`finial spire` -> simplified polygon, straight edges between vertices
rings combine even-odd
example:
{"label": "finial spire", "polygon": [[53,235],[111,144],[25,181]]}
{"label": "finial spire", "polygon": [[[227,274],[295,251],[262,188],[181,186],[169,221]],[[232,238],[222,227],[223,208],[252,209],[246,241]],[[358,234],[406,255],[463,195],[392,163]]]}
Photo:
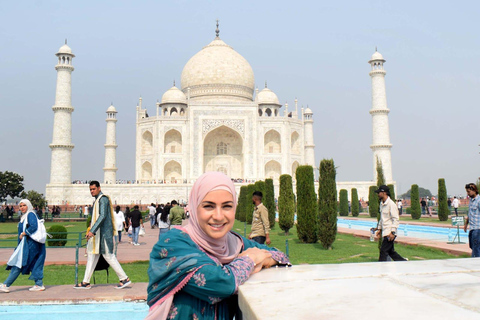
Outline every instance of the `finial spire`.
{"label": "finial spire", "polygon": [[112,100],[111,105],[113,105],[113,101]]}
{"label": "finial spire", "polygon": [[173,81],[173,86],[175,87],[176,86],[175,79]]}
{"label": "finial spire", "polygon": [[220,31],[219,28],[219,21],[217,18],[216,23],[216,32],[215,30],[216,34],[217,39],[219,36]]}
{"label": "finial spire", "polygon": [[375,46],[375,52],[377,52],[377,46]]}
{"label": "finial spire", "polygon": [[65,38],[65,44],[67,44],[67,38]]}
{"label": "finial spire", "polygon": [[267,88],[267,81],[265,81],[265,88]]}

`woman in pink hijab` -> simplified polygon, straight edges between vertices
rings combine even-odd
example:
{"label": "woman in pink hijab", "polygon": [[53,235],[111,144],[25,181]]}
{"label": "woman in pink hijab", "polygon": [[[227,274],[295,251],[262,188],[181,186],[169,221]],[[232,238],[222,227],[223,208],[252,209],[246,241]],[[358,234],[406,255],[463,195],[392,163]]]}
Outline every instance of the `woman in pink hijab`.
{"label": "woman in pink hijab", "polygon": [[251,275],[261,270],[279,264],[289,264],[288,258],[282,252],[247,239],[232,231],[237,203],[235,188],[230,178],[219,172],[208,172],[199,177],[191,190],[189,199],[190,221],[186,227],[177,227],[162,235],[152,251],[150,257],[148,296],[150,311],[146,319],[233,319],[238,308],[236,293],[239,285],[243,284]]}

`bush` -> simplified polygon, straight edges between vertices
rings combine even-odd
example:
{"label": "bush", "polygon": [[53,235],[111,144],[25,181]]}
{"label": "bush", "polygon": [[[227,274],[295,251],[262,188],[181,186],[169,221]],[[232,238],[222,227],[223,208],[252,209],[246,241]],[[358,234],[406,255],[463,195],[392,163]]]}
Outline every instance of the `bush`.
{"label": "bush", "polygon": [[395,202],[396,200],[395,189],[393,184],[388,184],[390,185],[387,185],[390,191],[390,196],[391,200]]}
{"label": "bush", "polygon": [[278,202],[279,220],[279,227],[283,230],[287,236],[289,231],[293,226],[294,222],[295,204],[292,183],[292,178],[289,174],[284,174],[280,176],[280,185]]}
{"label": "bush", "polygon": [[[58,240],[61,239],[67,239],[67,233],[66,235],[67,230],[64,226],[60,225],[52,225],[49,229],[48,227],[47,233],[51,234],[53,238],[51,239],[47,236],[48,247],[49,246],[57,246],[57,247],[61,246],[65,246],[67,242],[67,240]],[[56,234],[57,232],[61,232],[59,233],[65,232],[65,234]]]}
{"label": "bush", "polygon": [[246,204],[246,200],[247,186],[241,186],[239,195],[238,200],[238,202],[236,210],[236,219],[242,222],[245,222],[246,218],[246,210],[245,212]]}
{"label": "bush", "polygon": [[339,209],[340,216],[348,216],[349,211],[348,198],[348,193],[346,189],[341,189],[339,195],[340,202]]}
{"label": "bush", "polygon": [[337,212],[336,208],[337,204],[336,195],[337,195],[336,188],[336,170],[333,159],[327,160],[325,159],[320,162],[320,175],[318,195],[319,218],[318,223],[318,233],[319,239],[324,248],[331,248],[331,246],[335,240],[337,231]]}
{"label": "bush", "polygon": [[415,184],[411,186],[411,215],[412,219],[420,219],[421,215],[421,209],[419,199],[419,190],[418,185]]}
{"label": "bush", "polygon": [[379,216],[379,202],[378,195],[374,192],[377,190],[377,186],[370,186],[369,189],[369,199],[368,197],[369,205],[369,213],[370,217],[375,217]]}
{"label": "bush", "polygon": [[255,207],[252,201],[253,193],[255,190],[255,185],[250,183],[247,187],[247,192],[245,196],[245,204],[246,220],[248,224],[251,224],[253,219],[253,212]]}
{"label": "bush", "polygon": [[438,211],[438,217],[440,221],[447,221],[450,213],[448,208],[447,189],[446,191],[445,179],[441,178],[438,181],[438,202],[439,206]]}
{"label": "bush", "polygon": [[351,207],[352,215],[353,217],[357,217],[359,216],[360,208],[359,202],[357,189],[356,188],[352,188],[351,191]]}
{"label": "bush", "polygon": [[297,166],[296,175],[297,184],[296,182],[297,206],[297,232],[300,240],[305,243],[316,243],[318,240],[318,232],[317,228],[318,214],[317,198],[316,196],[314,182],[313,167],[308,165],[303,165],[298,167]]}
{"label": "bush", "polygon": [[275,195],[274,188],[273,179],[266,179],[265,182],[264,204],[268,211],[269,220],[270,226],[272,229],[275,225],[276,212]]}

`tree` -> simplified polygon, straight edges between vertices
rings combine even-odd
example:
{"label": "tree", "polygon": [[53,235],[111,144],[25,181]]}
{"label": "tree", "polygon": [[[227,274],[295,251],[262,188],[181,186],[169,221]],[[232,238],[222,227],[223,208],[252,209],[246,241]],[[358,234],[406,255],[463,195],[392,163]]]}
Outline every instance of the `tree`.
{"label": "tree", "polygon": [[247,186],[241,186],[240,190],[236,212],[236,219],[242,222],[245,222],[246,218],[246,200]]}
{"label": "tree", "polygon": [[438,200],[439,206],[438,213],[438,217],[440,221],[447,221],[450,213],[448,207],[447,191],[446,188],[445,179],[441,178],[438,181]]}
{"label": "tree", "polygon": [[279,227],[283,230],[287,236],[289,231],[294,225],[294,220],[295,206],[293,190],[292,183],[292,178],[289,174],[284,174],[280,176],[280,185],[278,202],[279,220]]}
{"label": "tree", "polygon": [[[419,196],[420,198],[424,198],[429,197],[430,199],[433,195],[430,191],[430,190],[419,187],[418,188],[419,192]],[[400,196],[400,198],[407,199],[411,199],[411,189],[408,190],[408,191]]]}
{"label": "tree", "polygon": [[359,216],[360,208],[359,202],[357,189],[356,188],[352,188],[351,191],[351,207],[352,215],[353,217],[357,217]]}
{"label": "tree", "polygon": [[33,190],[31,190],[27,192],[23,191],[19,196],[23,199],[27,199],[31,202],[33,207],[39,207],[37,208],[43,209],[46,205],[46,201],[44,195]]}
{"label": "tree", "polygon": [[349,211],[348,198],[348,193],[346,189],[341,189],[339,193],[340,205],[340,216],[348,216]]}
{"label": "tree", "polygon": [[394,185],[392,184],[388,184],[390,185],[387,185],[390,191],[390,198],[393,199],[391,200],[395,202],[396,201],[395,190]]}
{"label": "tree", "polygon": [[370,217],[377,217],[379,212],[379,202],[378,195],[374,192],[377,190],[377,186],[370,186],[369,189],[369,196],[368,200],[369,208],[369,213]]}
{"label": "tree", "polygon": [[305,243],[316,243],[318,240],[318,227],[317,229],[318,214],[317,199],[315,191],[314,180],[313,167],[308,165],[303,165],[296,168],[296,177],[297,181],[296,185],[297,203],[297,233],[300,240]]}
{"label": "tree", "polygon": [[377,181],[377,186],[379,187],[386,184],[383,170],[383,166],[381,161],[377,156],[376,163]]}
{"label": "tree", "polygon": [[274,188],[273,179],[266,179],[265,182],[265,189],[264,200],[264,204],[268,211],[269,218],[270,228],[273,228],[275,225],[276,212],[275,195]]}
{"label": "tree", "polygon": [[258,181],[256,181],[254,185],[255,187],[255,191],[260,191],[264,197],[265,193],[265,188],[266,186],[264,181],[260,180]]}
{"label": "tree", "polygon": [[253,217],[254,205],[252,199],[253,193],[255,190],[255,185],[250,183],[247,187],[247,191],[245,197],[245,204],[246,220],[248,224],[252,224]]}
{"label": "tree", "polygon": [[8,196],[12,198],[18,197],[24,189],[23,184],[24,177],[16,173],[8,171],[2,172],[0,170],[0,202],[5,202]]}
{"label": "tree", "polygon": [[319,239],[325,249],[330,249],[335,240],[337,231],[337,212],[336,208],[337,204],[336,197],[336,170],[333,159],[323,159],[320,164],[320,175],[318,195],[319,219],[319,226],[318,231]]}
{"label": "tree", "polygon": [[411,215],[412,219],[420,219],[421,215],[421,209],[419,199],[419,189],[418,185],[415,184],[411,186]]}

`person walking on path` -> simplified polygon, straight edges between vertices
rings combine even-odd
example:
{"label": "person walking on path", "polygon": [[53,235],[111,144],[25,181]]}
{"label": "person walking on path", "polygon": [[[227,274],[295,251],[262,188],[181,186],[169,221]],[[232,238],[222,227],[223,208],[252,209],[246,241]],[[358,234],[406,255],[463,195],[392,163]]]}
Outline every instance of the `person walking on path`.
{"label": "person walking on path", "polygon": [[91,227],[86,236],[87,240],[87,263],[83,281],[73,287],[76,289],[91,289],[90,279],[100,258],[100,253],[104,257],[105,261],[109,264],[116,273],[119,278],[119,284],[114,288],[121,289],[131,284],[130,280],[119,263],[114,253],[115,245],[113,239],[117,232],[117,228],[115,222],[114,213],[112,209],[112,203],[109,197],[103,194],[98,181],[91,181],[89,185],[90,193],[95,199],[92,215]]}
{"label": "person walking on path", "polygon": [[28,291],[45,291],[43,283],[44,273],[44,266],[46,254],[45,244],[37,242],[30,237],[38,230],[38,218],[34,212],[31,202],[26,199],[22,199],[19,204],[19,208],[22,213],[18,227],[18,244],[12,256],[7,263],[7,270],[11,271],[4,283],[0,284],[0,292],[10,293],[9,288],[20,274],[31,274],[29,279],[35,281],[35,285]]}
{"label": "person walking on path", "polygon": [[139,246],[138,240],[139,236],[140,226],[144,227],[143,222],[142,215],[140,211],[139,210],[139,206],[135,205],[133,210],[130,214],[130,224],[132,227],[132,244],[135,246]]}
{"label": "person walking on path", "polygon": [[458,213],[459,201],[458,199],[455,195],[454,198],[452,202],[452,205],[454,209],[456,217],[457,215],[458,217]]}
{"label": "person walking on path", "polygon": [[120,210],[120,206],[117,205],[115,209],[115,215],[114,213],[116,226],[117,227],[117,231],[118,235],[115,236],[115,239],[117,243],[121,243],[121,240],[122,232],[124,228],[125,220],[124,213]]}
{"label": "person walking on path", "polygon": [[399,215],[397,206],[390,197],[390,191],[388,186],[382,185],[375,191],[381,201],[380,206],[380,214],[381,214],[378,226],[376,229],[376,234],[377,238],[381,235],[383,238],[380,250],[379,261],[387,261],[387,257],[390,256],[393,261],[408,261],[395,251],[394,246],[394,242],[399,224]]}
{"label": "person walking on path", "polygon": [[151,205],[147,207],[149,211],[149,218],[150,220],[151,228],[152,230],[155,226],[156,222],[155,218],[156,212],[156,208],[155,204],[151,203]]}
{"label": "person walking on path", "polygon": [[427,203],[424,198],[421,198],[421,205],[422,211],[422,215],[426,214],[426,209]]}
{"label": "person walking on path", "polygon": [[184,209],[179,206],[176,200],[173,200],[171,203],[172,207],[169,211],[169,216],[170,224],[173,225],[182,225],[182,221],[186,218]]}
{"label": "person walking on path", "polygon": [[480,198],[477,186],[473,183],[468,183],[465,187],[468,197],[470,198],[468,215],[464,227],[464,231],[467,232],[467,227],[468,225],[470,230],[468,235],[469,239],[469,245],[472,250],[472,257],[480,257]]}
{"label": "person walking on path", "polygon": [[268,246],[271,242],[270,237],[269,238],[270,225],[268,215],[268,209],[264,206],[262,202],[263,194],[259,191],[255,191],[252,196],[252,200],[255,206],[252,219],[252,225],[251,232],[248,238],[260,244],[266,243]]}
{"label": "person walking on path", "polygon": [[399,213],[399,215],[403,215],[402,214],[403,205],[402,200],[397,200],[397,206]]}
{"label": "person walking on path", "polygon": [[168,212],[164,211],[162,213],[158,215],[159,236],[159,238],[164,233],[168,232],[170,228],[170,223],[169,216]]}

